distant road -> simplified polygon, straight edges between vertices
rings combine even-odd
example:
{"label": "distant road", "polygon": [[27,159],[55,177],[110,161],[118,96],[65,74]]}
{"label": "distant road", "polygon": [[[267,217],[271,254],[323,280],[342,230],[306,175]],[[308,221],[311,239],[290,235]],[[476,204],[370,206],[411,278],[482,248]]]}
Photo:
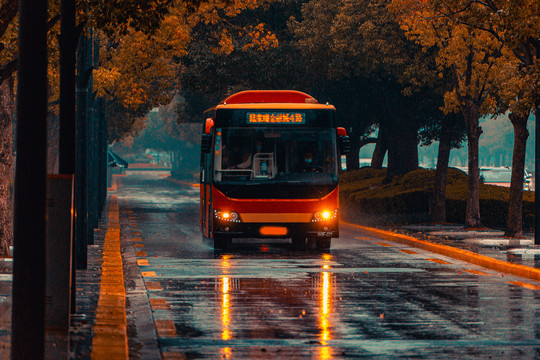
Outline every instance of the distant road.
{"label": "distant road", "polygon": [[[128,300],[146,293],[157,335],[157,343],[164,358],[215,359],[419,359],[460,358],[533,359],[540,354],[539,292],[515,284],[524,280],[442,256],[368,236],[349,226],[342,226],[340,238],[334,240],[330,252],[294,251],[287,241],[235,241],[227,252],[215,252],[211,243],[202,239],[199,229],[199,188],[170,181],[155,171],[127,172],[118,189],[124,254],[136,254],[135,268],[128,272],[126,282]],[[135,305],[128,305],[128,326],[131,330],[130,352],[136,353],[149,344],[142,336],[147,330],[141,328],[141,313]]]}

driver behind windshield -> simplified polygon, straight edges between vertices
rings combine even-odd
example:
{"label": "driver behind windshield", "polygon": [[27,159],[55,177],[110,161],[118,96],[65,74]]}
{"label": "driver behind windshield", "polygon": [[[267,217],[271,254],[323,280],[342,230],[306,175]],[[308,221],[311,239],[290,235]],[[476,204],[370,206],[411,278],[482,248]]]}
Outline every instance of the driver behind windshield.
{"label": "driver behind windshield", "polygon": [[313,151],[309,150],[306,150],[303,154],[303,156],[298,165],[296,169],[299,172],[310,172],[317,171],[317,167],[315,166],[313,161],[314,161]]}

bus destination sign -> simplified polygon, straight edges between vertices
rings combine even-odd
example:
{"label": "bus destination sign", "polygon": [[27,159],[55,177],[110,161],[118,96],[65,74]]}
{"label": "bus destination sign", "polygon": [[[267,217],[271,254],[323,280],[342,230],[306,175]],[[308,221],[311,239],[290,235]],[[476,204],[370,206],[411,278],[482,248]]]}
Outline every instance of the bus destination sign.
{"label": "bus destination sign", "polygon": [[293,112],[285,113],[281,112],[277,113],[271,112],[251,112],[247,114],[247,124],[255,125],[260,124],[276,124],[274,125],[283,124],[305,124],[306,120],[305,113],[299,113]]}

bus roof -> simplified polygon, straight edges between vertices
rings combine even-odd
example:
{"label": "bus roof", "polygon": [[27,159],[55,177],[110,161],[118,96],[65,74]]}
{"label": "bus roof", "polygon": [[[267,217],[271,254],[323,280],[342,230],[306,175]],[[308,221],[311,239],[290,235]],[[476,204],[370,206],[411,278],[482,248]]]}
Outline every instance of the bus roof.
{"label": "bus roof", "polygon": [[214,109],[216,110],[221,109],[246,109],[261,110],[296,109],[326,109],[335,110],[335,107],[333,105],[301,103],[261,103],[231,104],[230,103],[217,105]]}
{"label": "bus roof", "polygon": [[291,90],[251,90],[247,91],[244,91],[231,95],[219,104],[237,104],[270,103],[303,103],[318,104],[317,100],[308,94],[299,91]]}

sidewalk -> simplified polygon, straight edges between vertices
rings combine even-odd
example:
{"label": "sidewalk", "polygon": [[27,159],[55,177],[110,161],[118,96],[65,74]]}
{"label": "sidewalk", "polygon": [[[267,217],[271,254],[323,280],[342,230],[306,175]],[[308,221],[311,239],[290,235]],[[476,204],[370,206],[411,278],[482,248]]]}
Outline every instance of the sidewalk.
{"label": "sidewalk", "polygon": [[[140,291],[136,294],[129,293],[137,280],[133,274],[139,271],[132,271],[130,263],[136,264],[134,253],[132,233],[129,217],[118,203],[114,196],[109,196],[106,209],[95,233],[95,241],[88,249],[88,269],[77,271],[77,311],[72,317],[69,335],[49,337],[47,343],[47,359],[127,359],[128,349],[134,358],[159,358],[160,354],[155,337],[154,323],[134,325],[137,329],[130,329],[130,321],[133,321],[134,314],[128,314],[126,319],[126,298],[131,308],[135,307],[141,316],[137,321],[151,321],[151,315],[147,316],[141,311],[144,307],[135,303],[136,296],[144,295]],[[540,251],[533,243],[533,234],[528,234],[519,241],[504,238],[502,232],[490,230],[468,231],[459,226],[446,226],[427,225],[405,226],[391,232],[344,223],[344,226],[352,226],[372,235],[433,251],[442,251],[448,256],[458,255],[458,259],[477,263],[479,257],[493,260],[500,272],[516,269],[523,271],[522,276],[538,280],[537,276],[540,272]],[[10,359],[11,303],[12,262],[10,258],[0,258],[0,360]],[[151,348],[150,352],[140,349],[143,343]],[[117,281],[120,276],[121,271],[125,286]],[[152,329],[136,332],[147,327]]]}
{"label": "sidewalk", "polygon": [[524,233],[521,239],[512,239],[504,237],[504,231],[490,229],[474,230],[466,230],[463,226],[457,225],[431,225],[415,225],[398,227],[399,231],[416,238],[434,243],[447,245],[500,260],[512,263],[531,267],[540,268],[540,246],[534,246],[534,233]]}

